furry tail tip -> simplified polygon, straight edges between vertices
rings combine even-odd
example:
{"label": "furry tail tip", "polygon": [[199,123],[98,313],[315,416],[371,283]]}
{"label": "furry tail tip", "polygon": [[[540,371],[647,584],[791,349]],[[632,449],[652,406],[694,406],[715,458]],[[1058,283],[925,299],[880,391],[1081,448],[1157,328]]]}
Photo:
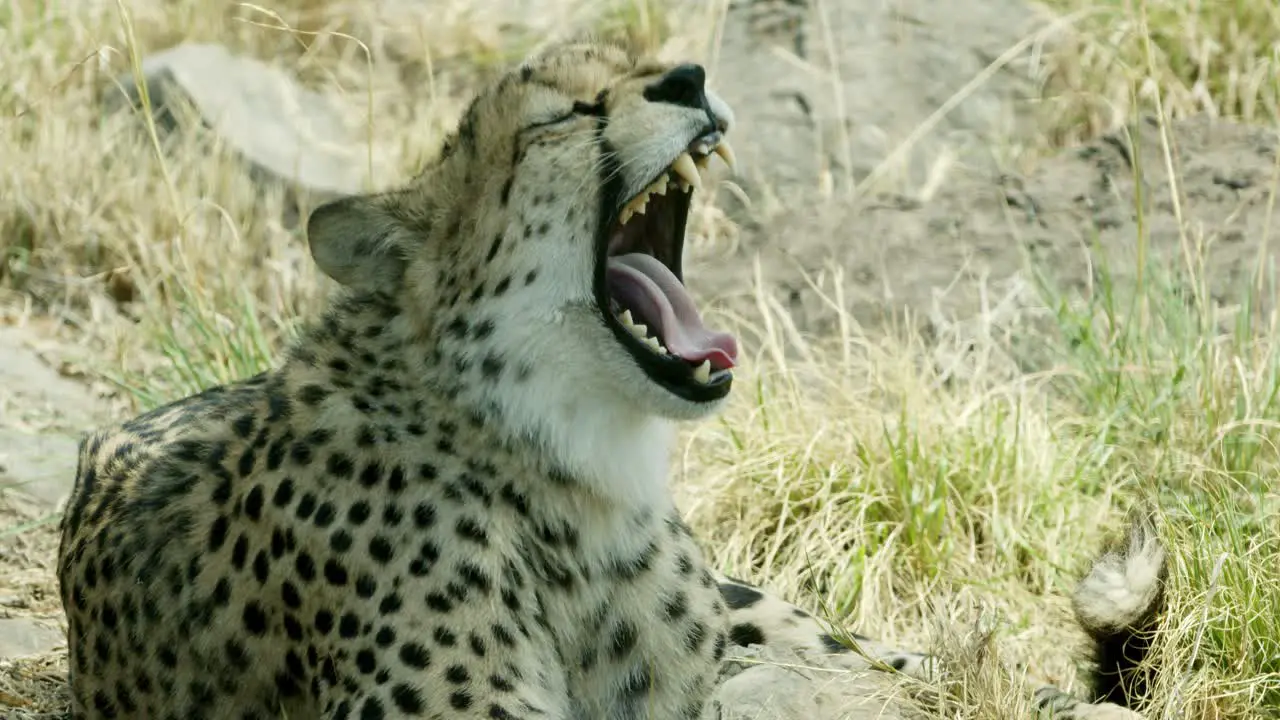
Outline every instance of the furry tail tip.
{"label": "furry tail tip", "polygon": [[1127,536],[1097,558],[1088,574],[1077,587],[1072,598],[1076,620],[1093,641],[1096,666],[1090,679],[1095,702],[1109,702],[1130,709],[1149,692],[1155,672],[1148,661],[1152,648],[1152,633],[1164,608],[1167,570],[1165,550],[1157,535],[1151,513],[1145,509],[1130,514]]}

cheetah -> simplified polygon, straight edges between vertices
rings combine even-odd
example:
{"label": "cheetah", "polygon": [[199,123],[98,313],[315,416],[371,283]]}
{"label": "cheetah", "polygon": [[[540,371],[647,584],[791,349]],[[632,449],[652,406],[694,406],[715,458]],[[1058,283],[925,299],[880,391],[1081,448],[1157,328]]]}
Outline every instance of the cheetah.
{"label": "cheetah", "polygon": [[714,156],[731,165],[732,110],[706,86],[701,65],[660,63],[602,43],[568,41],[531,57],[477,94],[433,161],[402,188],[328,201],[310,213],[306,230],[312,259],[340,287],[322,315],[302,330],[272,370],[181,399],[85,437],[62,527],[57,570],[66,614],[73,718],[206,718],[676,720],[715,717],[711,697],[727,646],[774,643],[816,657],[866,657],[889,669],[927,678],[931,658],[860,638],[854,654],[800,608],[709,568],[666,485],[677,422],[709,417],[729,396],[739,349],[733,335],[708,327],[682,281],[682,244],[691,198]]}

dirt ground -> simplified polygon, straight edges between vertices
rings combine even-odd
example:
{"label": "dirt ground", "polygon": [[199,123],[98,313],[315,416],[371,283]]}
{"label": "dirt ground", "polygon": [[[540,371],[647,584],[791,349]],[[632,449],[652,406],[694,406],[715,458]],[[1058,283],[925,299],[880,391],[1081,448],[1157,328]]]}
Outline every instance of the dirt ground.
{"label": "dirt ground", "polygon": [[[928,203],[890,195],[871,197],[856,204],[819,199],[758,222],[748,216],[737,247],[692,266],[690,284],[726,299],[747,290],[743,273],[758,256],[765,282],[776,289],[804,331],[828,330],[833,314],[808,279],[824,276],[829,294],[833,267],[843,271],[849,308],[858,321],[874,328],[908,311],[928,329],[960,323],[1009,323],[1027,319],[1044,307],[1032,269],[1045,275],[1053,287],[1073,295],[1092,291],[1103,267],[1121,287],[1136,280],[1140,224],[1148,237],[1148,257],[1190,288],[1188,265],[1203,274],[1210,297],[1223,305],[1253,281],[1260,259],[1272,266],[1279,232],[1270,215],[1277,164],[1277,131],[1204,118],[1173,123],[1170,137],[1175,172],[1168,174],[1159,127],[1153,120],[1050,157],[1025,175],[956,172]],[[1143,212],[1134,193],[1140,176]]]}

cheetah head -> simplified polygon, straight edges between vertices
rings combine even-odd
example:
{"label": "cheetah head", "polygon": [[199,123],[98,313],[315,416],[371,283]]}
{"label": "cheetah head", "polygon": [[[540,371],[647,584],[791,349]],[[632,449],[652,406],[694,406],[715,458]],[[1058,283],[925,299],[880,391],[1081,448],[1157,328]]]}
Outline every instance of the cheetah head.
{"label": "cheetah head", "polygon": [[[701,186],[700,171],[716,154],[731,165],[733,156],[724,138],[732,123],[731,109],[704,85],[704,69],[692,64],[668,65],[640,58],[618,48],[588,42],[556,46],[525,61],[476,97],[437,157],[408,186],[382,193],[341,199],[315,209],[307,226],[312,253],[322,270],[344,285],[400,293],[444,367],[462,374],[462,392],[516,423],[521,433],[582,433],[586,424],[618,425],[618,417],[642,415],[669,420],[692,419],[712,413],[729,393],[738,350],[733,336],[708,328],[682,280],[682,252],[692,193]],[[558,416],[559,428],[548,429],[547,413]]]}

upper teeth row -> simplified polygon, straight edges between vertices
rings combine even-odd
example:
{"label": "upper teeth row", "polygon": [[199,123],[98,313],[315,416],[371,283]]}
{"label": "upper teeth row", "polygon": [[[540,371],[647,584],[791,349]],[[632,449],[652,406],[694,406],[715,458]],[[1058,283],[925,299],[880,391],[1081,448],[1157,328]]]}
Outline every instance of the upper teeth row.
{"label": "upper teeth row", "polygon": [[671,165],[668,173],[664,173],[625,205],[620,212],[620,223],[625,224],[635,215],[644,215],[651,194],[665,195],[671,184],[676,184],[682,192],[688,192],[691,188],[702,190],[703,180],[702,176],[706,171],[711,153],[720,156],[732,171],[736,166],[736,159],[727,140],[722,140],[716,146],[701,154],[695,159],[687,152],[682,153]]}
{"label": "upper teeth row", "polygon": [[[626,328],[638,339],[644,343],[655,352],[665,356],[670,352],[656,337],[648,336],[648,327],[641,323],[635,323],[630,310],[624,310],[618,316],[620,323]],[[711,366],[709,360],[705,360],[699,365],[693,369],[693,378],[701,383],[709,383],[711,378]]]}

